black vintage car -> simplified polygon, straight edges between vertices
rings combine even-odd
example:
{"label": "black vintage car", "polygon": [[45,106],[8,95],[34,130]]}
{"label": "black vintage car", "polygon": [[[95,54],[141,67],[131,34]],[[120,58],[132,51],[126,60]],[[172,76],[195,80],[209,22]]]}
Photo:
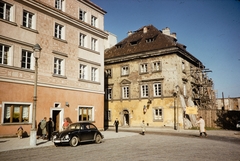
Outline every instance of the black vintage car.
{"label": "black vintage car", "polygon": [[78,145],[81,142],[92,142],[101,143],[104,137],[94,124],[93,124],[89,122],[77,122],[69,125],[69,126],[66,130],[59,132],[54,132],[52,136],[52,141],[54,142],[55,146],[58,146],[64,144],[69,144],[74,147]]}

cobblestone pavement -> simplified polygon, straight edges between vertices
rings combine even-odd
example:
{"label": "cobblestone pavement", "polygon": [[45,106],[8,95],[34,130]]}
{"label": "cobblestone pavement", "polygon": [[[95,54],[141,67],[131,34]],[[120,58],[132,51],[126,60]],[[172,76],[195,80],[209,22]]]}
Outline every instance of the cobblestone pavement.
{"label": "cobblestone pavement", "polygon": [[[151,160],[178,161],[211,161],[215,160],[222,161],[240,161],[240,141],[238,137],[228,137],[212,135],[206,138],[204,137],[200,138],[196,135],[191,134],[179,135],[169,134],[171,135],[149,132],[144,136],[134,133],[137,135],[129,135],[125,137],[113,137],[110,139],[105,139],[103,143],[99,144],[86,144],[75,147],[65,146],[56,147],[52,145],[44,147],[25,149],[6,151],[0,152],[0,160],[3,161],[15,160],[22,161],[30,160],[39,161],[48,160],[53,161],[57,160],[60,161],[64,160],[73,161],[119,161],[147,161]],[[111,135],[120,135],[115,133],[111,133]]]}

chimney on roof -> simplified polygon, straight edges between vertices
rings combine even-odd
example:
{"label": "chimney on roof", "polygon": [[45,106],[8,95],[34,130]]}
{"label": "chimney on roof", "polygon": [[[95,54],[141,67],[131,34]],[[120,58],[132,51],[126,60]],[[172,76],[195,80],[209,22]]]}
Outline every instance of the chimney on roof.
{"label": "chimney on roof", "polygon": [[170,36],[170,30],[167,26],[165,29],[162,29],[162,33],[166,35]]}
{"label": "chimney on roof", "polygon": [[177,36],[176,35],[178,34],[174,33],[170,33],[170,28],[166,27],[165,29],[162,29],[162,33],[166,35],[170,36],[176,39],[177,41]]}
{"label": "chimney on roof", "polygon": [[148,31],[147,27],[144,27],[143,29],[143,33],[147,33],[147,29]]}
{"label": "chimney on roof", "polygon": [[128,35],[129,37],[132,33],[132,31],[128,31]]}
{"label": "chimney on roof", "polygon": [[177,35],[174,31],[174,33],[171,33],[170,36],[174,37],[176,40],[177,38],[176,34]]}

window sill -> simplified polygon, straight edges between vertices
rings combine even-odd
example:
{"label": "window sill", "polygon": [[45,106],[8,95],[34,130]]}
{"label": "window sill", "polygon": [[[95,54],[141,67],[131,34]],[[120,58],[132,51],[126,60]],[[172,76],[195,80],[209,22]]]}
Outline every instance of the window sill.
{"label": "window sill", "polygon": [[94,53],[100,55],[100,52],[94,50],[81,46],[78,47],[81,48],[81,49],[89,51]]}
{"label": "window sill", "polygon": [[68,42],[65,40],[54,37],[52,38],[54,39],[61,42],[66,43]]}
{"label": "window sill", "polygon": [[2,21],[11,25],[16,26],[17,26],[17,23],[10,21],[2,19],[0,19],[0,21]]}
{"label": "window sill", "polygon": [[9,65],[4,64],[0,64],[0,67],[12,69],[17,70],[28,72],[34,73],[35,72],[34,69],[28,69],[24,68],[16,67]]}
{"label": "window sill", "polygon": [[67,77],[62,75],[54,74],[51,76],[56,77],[66,79],[67,79]]}
{"label": "window sill", "polygon": [[163,119],[154,119],[153,122],[163,122]]}
{"label": "window sill", "polygon": [[84,79],[78,79],[78,81],[89,83],[97,84],[100,85],[100,82],[92,81]]}
{"label": "window sill", "polygon": [[149,72],[141,72],[139,74],[141,75],[145,74],[149,74]]}
{"label": "window sill", "polygon": [[163,72],[160,70],[156,70],[152,71],[152,73],[154,73]]}
{"label": "window sill", "polygon": [[9,126],[14,125],[31,125],[33,123],[25,122],[21,122],[17,123],[16,122],[12,123],[2,123],[1,126],[8,126],[11,125]]}
{"label": "window sill", "polygon": [[121,77],[126,77],[130,75],[128,74],[124,75],[121,75]]}
{"label": "window sill", "polygon": [[21,24],[21,28],[22,28],[29,31],[33,32],[38,34],[39,32],[37,30],[23,26]]}

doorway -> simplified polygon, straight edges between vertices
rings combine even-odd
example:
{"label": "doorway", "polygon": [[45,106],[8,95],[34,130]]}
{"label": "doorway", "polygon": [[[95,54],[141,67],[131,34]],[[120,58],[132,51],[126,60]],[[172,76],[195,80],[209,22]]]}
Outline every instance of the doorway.
{"label": "doorway", "polygon": [[54,123],[54,131],[61,131],[61,121],[62,119],[61,114],[61,110],[52,110],[52,119]]}
{"label": "doorway", "polygon": [[129,117],[129,111],[127,110],[123,110],[123,126],[130,126]]}

